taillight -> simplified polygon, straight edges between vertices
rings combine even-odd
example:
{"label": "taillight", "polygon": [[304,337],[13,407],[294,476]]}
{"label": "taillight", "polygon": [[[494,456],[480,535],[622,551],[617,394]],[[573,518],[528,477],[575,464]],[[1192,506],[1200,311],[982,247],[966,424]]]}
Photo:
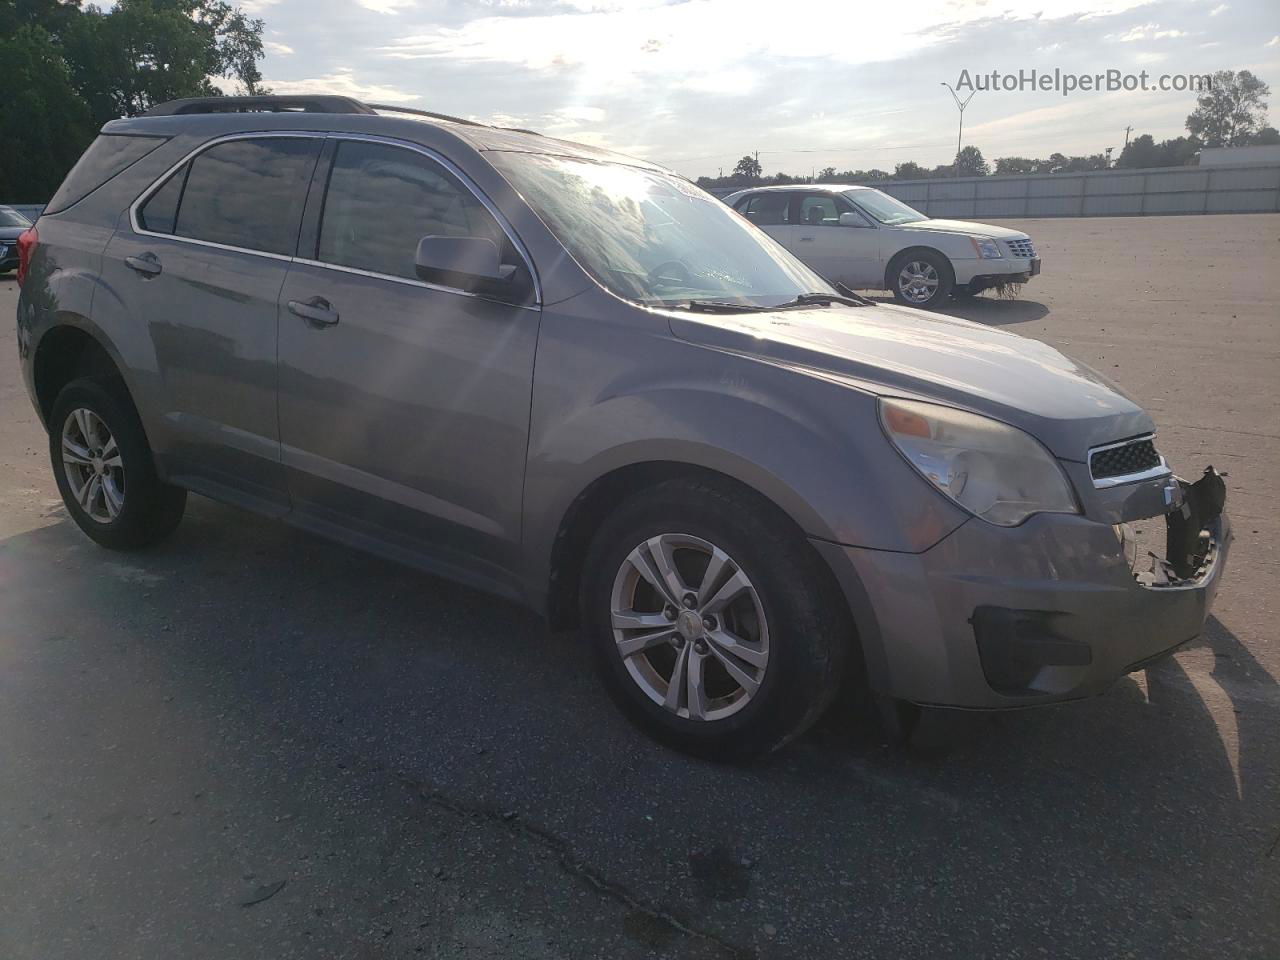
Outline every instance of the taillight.
{"label": "taillight", "polygon": [[39,240],[37,229],[33,226],[20,234],[16,242],[19,261],[16,277],[19,286],[23,283],[27,275],[34,252]]}

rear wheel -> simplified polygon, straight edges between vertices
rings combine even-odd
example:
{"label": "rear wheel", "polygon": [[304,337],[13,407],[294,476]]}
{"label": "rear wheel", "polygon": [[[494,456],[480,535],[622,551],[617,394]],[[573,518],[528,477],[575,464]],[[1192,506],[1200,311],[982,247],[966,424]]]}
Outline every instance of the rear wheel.
{"label": "rear wheel", "polygon": [[56,481],[69,514],[84,533],[103,546],[118,549],[140,548],[168,537],[180,520],[185,509],[186,491],[160,482],[144,432],[131,403],[101,380],[81,379],[68,384],[57,396],[49,421],[50,457]]}
{"label": "rear wheel", "polygon": [[947,258],[937,252],[929,250],[916,250],[900,254],[892,263],[889,272],[890,286],[897,301],[904,305],[928,309],[938,306],[950,296],[954,283],[954,272]]}
{"label": "rear wheel", "polygon": [[583,618],[604,684],[624,712],[653,738],[683,751],[718,758],[745,758],[769,752],[805,730],[822,712],[838,688],[850,634],[848,617],[828,586],[829,577],[805,540],[764,505],[747,500],[717,486],[693,481],[669,481],[625,503],[601,528],[589,553],[582,592]]}

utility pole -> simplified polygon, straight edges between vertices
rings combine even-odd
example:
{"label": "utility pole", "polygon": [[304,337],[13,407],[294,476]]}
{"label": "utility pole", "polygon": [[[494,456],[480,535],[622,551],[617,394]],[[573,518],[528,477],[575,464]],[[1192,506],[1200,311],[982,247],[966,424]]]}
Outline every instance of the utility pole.
{"label": "utility pole", "polygon": [[1129,144],[1130,134],[1132,130],[1132,126],[1126,126],[1125,131],[1125,149]]}
{"label": "utility pole", "polygon": [[959,177],[959,160],[963,127],[963,112],[976,93],[976,89],[972,90],[968,96],[962,101],[949,83],[941,82],[950,92],[957,106],[959,113],[959,128],[957,140],[956,157],[953,167],[955,176]]}

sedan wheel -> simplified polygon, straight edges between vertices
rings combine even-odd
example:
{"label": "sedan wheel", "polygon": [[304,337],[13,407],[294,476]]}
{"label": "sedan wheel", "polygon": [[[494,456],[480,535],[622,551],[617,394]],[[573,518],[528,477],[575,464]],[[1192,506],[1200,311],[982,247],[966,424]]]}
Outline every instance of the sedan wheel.
{"label": "sedan wheel", "polygon": [[666,533],[649,538],[631,551],[614,578],[611,609],[614,641],[629,675],[646,697],[676,716],[699,721],[723,720],[744,708],[760,687],[769,661],[769,634],[759,594],[739,565],[714,543],[686,534]]}
{"label": "sedan wheel", "polygon": [[898,288],[904,298],[915,305],[929,302],[936,294],[940,281],[939,273],[931,263],[913,259],[902,267],[898,277]]}

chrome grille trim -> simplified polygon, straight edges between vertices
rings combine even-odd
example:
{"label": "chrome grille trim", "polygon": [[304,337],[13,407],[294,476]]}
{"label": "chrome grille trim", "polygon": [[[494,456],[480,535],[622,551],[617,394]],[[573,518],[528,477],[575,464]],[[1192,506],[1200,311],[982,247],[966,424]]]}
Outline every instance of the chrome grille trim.
{"label": "chrome grille trim", "polygon": [[[1164,458],[1154,447],[1155,434],[1147,434],[1108,444],[1101,445],[1088,449],[1087,465],[1094,487],[1101,489],[1155,478],[1168,475],[1172,472]],[[1134,446],[1150,444],[1158,462],[1151,467],[1134,472],[1099,477],[1095,475],[1095,455]]]}
{"label": "chrome grille trim", "polygon": [[1006,247],[1013,258],[1030,259],[1035,257],[1034,245],[1030,239],[1016,239],[1004,241]]}

